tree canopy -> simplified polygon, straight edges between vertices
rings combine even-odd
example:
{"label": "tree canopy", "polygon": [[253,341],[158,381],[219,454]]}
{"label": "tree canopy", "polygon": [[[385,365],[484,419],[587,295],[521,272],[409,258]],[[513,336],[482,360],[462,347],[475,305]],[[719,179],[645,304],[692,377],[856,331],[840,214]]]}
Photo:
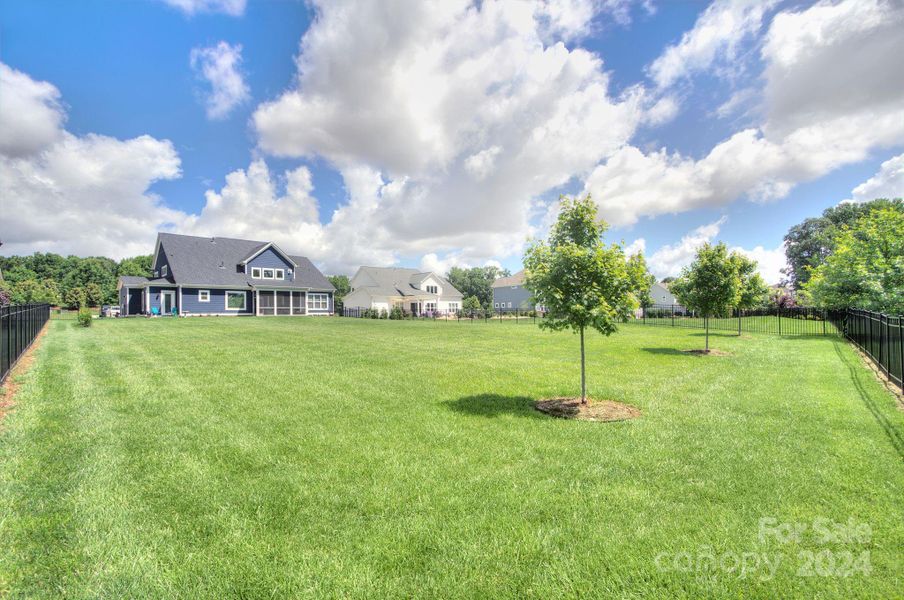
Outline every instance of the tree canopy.
{"label": "tree canopy", "polygon": [[446,275],[446,279],[462,294],[463,298],[476,297],[482,308],[489,308],[492,304],[492,284],[497,278],[511,275],[510,271],[493,266],[477,267],[468,269],[459,267],[452,267]]}
{"label": "tree canopy", "polygon": [[835,249],[838,235],[846,227],[852,226],[858,219],[874,210],[889,208],[904,213],[904,203],[900,198],[891,200],[887,199],[877,199],[870,202],[860,203],[847,202],[826,209],[820,217],[807,218],[801,223],[792,227],[784,237],[786,258],[788,263],[786,274],[795,289],[801,290],[810,279],[812,271],[822,265]]}
{"label": "tree canopy", "polygon": [[4,279],[0,284],[13,304],[47,302],[54,305],[63,305],[74,307],[83,304],[117,303],[116,279],[121,275],[151,276],[151,255],[128,258],[118,262],[105,257],[65,257],[51,253],[36,253],[29,256],[0,257],[0,266]]}
{"label": "tree canopy", "polygon": [[540,324],[542,328],[554,330],[570,329],[580,335],[581,357],[581,402],[587,403],[585,367],[584,330],[591,327],[606,336],[616,331],[618,323],[627,319],[638,304],[637,298],[644,285],[649,286],[645,265],[641,274],[640,261],[629,264],[621,247],[617,244],[607,245],[603,243],[602,237],[607,228],[606,222],[597,219],[597,207],[589,195],[582,199],[561,197],[558,220],[551,230],[548,241],[535,241],[528,248],[524,258],[526,286],[532,293],[538,304],[545,307],[546,315]]}
{"label": "tree canopy", "polygon": [[817,305],[838,308],[855,307],[895,314],[904,314],[904,212],[895,207],[889,206],[866,212],[849,227],[843,227],[834,240],[834,251],[812,272],[812,276],[805,287]]}

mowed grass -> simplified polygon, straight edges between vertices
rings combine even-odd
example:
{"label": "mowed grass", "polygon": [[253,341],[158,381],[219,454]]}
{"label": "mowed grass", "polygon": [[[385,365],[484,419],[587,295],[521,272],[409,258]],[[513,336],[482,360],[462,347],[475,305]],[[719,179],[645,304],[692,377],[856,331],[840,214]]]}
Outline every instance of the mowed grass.
{"label": "mowed grass", "polygon": [[[574,334],[543,332],[531,324],[401,322],[313,318],[103,320],[84,330],[67,321],[53,321],[0,432],[0,596],[89,598],[456,597],[900,597],[904,588],[904,415],[851,349],[839,340],[712,334],[712,345],[731,355],[702,357],[679,352],[704,343],[699,331],[627,325],[613,337],[588,336],[588,381],[592,396],[632,403],[644,413],[637,421],[603,424],[552,419],[532,410],[533,399],[575,394],[579,381],[578,344]],[[858,525],[856,539],[823,541],[811,527],[817,521]],[[808,526],[794,539],[758,535],[763,518]],[[823,557],[808,570],[808,552]]]}

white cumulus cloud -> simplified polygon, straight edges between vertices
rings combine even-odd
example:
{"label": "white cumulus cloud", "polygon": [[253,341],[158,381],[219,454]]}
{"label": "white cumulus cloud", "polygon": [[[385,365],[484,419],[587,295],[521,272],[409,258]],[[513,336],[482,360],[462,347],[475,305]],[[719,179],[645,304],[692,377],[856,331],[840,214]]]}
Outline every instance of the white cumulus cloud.
{"label": "white cumulus cloud", "polygon": [[189,16],[201,13],[221,13],[232,16],[239,16],[243,15],[246,7],[246,0],[162,0],[162,1]]}
{"label": "white cumulus cloud", "polygon": [[214,46],[193,49],[190,54],[190,64],[200,78],[204,80],[211,88],[204,94],[204,102],[208,119],[225,119],[231,111],[250,98],[250,91],[240,67],[242,60],[242,48],[240,44],[231,45],[223,40]]}
{"label": "white cumulus cloud", "polygon": [[904,154],[900,154],[882,163],[879,172],[863,183],[854,188],[852,195],[855,202],[865,202],[880,198],[904,198]]}

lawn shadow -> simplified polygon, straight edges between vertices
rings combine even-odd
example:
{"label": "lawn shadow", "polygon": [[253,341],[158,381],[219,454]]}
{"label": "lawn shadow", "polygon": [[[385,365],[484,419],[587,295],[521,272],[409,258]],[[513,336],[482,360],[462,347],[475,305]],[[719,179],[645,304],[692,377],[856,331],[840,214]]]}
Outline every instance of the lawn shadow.
{"label": "lawn shadow", "polygon": [[525,396],[506,396],[488,393],[469,396],[443,402],[452,411],[464,414],[488,417],[495,417],[506,414],[532,418],[547,418],[535,409],[535,400]]}
{"label": "lawn shadow", "polygon": [[647,348],[643,348],[640,350],[653,354],[666,355],[689,356],[701,356],[698,354],[692,354],[686,351],[679,350],[674,348],[662,347],[649,347]]}
{"label": "lawn shadow", "polygon": [[[851,379],[863,402],[876,421],[886,434],[890,442],[901,458],[904,458],[904,435],[882,412],[880,408],[867,392],[860,378],[863,374],[871,377],[876,376],[861,365],[851,364],[840,348],[841,341],[836,341],[834,348],[841,361],[848,369]],[[856,360],[862,360],[859,356]]]}

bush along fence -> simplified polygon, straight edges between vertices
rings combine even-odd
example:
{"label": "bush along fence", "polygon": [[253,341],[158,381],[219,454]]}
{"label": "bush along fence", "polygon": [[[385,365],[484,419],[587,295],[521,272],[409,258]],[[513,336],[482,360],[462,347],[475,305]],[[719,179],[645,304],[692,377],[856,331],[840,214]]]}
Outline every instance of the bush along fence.
{"label": "bush along fence", "polygon": [[50,304],[25,304],[23,305],[13,305],[0,307],[0,384],[4,381],[21,356],[31,345],[50,317]]}
{"label": "bush along fence", "polygon": [[729,331],[737,333],[766,333],[778,335],[842,335],[845,311],[820,309],[809,307],[768,307],[746,310],[733,309],[728,315],[706,318],[680,305],[653,305],[639,310],[636,321],[642,324],[703,329],[708,324],[711,331]]}
{"label": "bush along fence", "polygon": [[904,391],[904,316],[892,316],[870,311],[850,308],[847,312],[846,327],[846,337],[866,354],[886,376],[888,380],[897,385]]}

